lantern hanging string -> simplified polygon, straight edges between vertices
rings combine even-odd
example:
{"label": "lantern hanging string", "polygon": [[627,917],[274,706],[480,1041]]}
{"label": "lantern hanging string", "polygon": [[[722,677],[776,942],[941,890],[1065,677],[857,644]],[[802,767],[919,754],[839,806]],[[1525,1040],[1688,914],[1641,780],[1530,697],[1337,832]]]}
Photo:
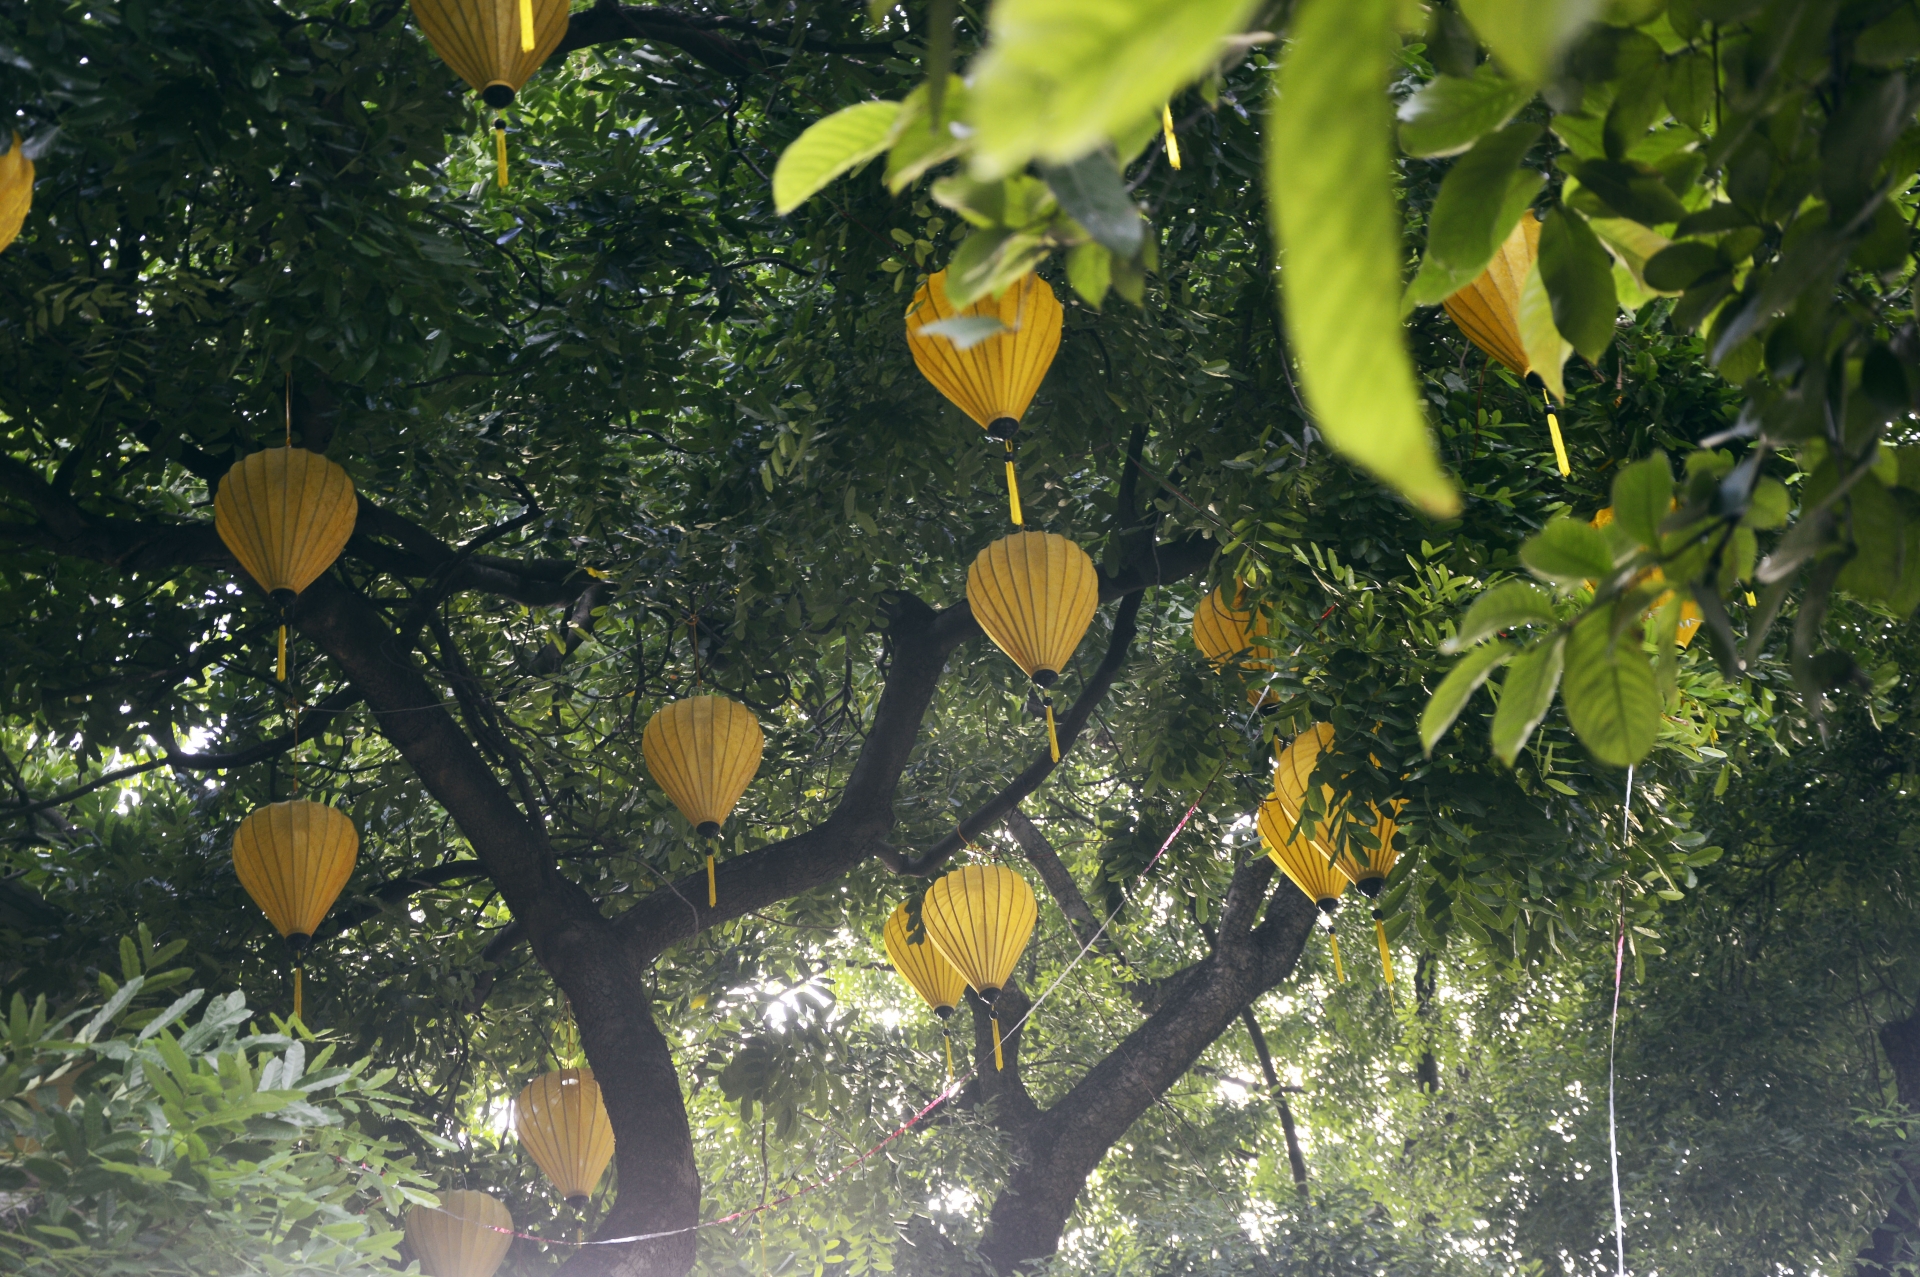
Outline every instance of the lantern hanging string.
{"label": "lantern hanging string", "polygon": [[[1615,1061],[1619,1007],[1622,983],[1626,936],[1625,909],[1625,886],[1623,877],[1616,931],[1615,976],[1609,1035],[1608,1117],[1611,1184],[1615,1227],[1616,1255],[1618,1277],[1626,1277],[1624,1258],[1624,1219],[1620,1186],[1616,1110],[1616,1074]],[[1630,839],[1630,810],[1635,767],[1628,765],[1620,831],[1621,847],[1624,862]]]}
{"label": "lantern hanging string", "polygon": [[[956,1095],[979,1074],[976,1067],[953,1079],[936,1095],[872,1147],[848,1161],[824,1178],[750,1208],[699,1224],[662,1231],[583,1241],[544,1237],[493,1225],[477,1225],[485,1230],[543,1244],[574,1247],[626,1245],[684,1235],[706,1229],[740,1222],[780,1208],[829,1185],[871,1160]],[[1064,969],[1058,974],[1008,1033],[1017,1032],[1048,1000],[1101,939],[1122,906],[1116,905]],[[1142,877],[1166,854],[1206,798],[1225,766],[1224,761],[1142,871]],[[336,1155],[330,1155],[339,1165],[351,1165]],[[421,1207],[448,1213],[441,1208]]]}

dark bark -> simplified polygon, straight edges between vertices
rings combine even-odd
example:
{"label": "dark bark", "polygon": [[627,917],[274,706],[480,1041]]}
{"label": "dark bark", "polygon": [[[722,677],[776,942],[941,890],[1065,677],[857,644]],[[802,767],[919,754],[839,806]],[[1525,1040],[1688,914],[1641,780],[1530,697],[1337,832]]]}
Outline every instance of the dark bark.
{"label": "dark bark", "polygon": [[1223,905],[1218,942],[1212,953],[1193,968],[1177,999],[1171,999],[1088,1072],[1067,1094],[1022,1130],[1016,1142],[1016,1165],[992,1209],[982,1252],[1004,1274],[1051,1255],[1088,1176],[1138,1117],[1180,1077],[1253,1000],[1291,974],[1312,929],[1315,912],[1310,901],[1287,885],[1274,895],[1259,926],[1251,926],[1273,872],[1271,861],[1259,856],[1238,868]]}
{"label": "dark bark", "polygon": [[[1920,1267],[1920,1138],[1910,1137],[1908,1144],[1894,1157],[1895,1191],[1886,1216],[1857,1258],[1856,1273],[1863,1277],[1894,1272],[1911,1272]],[[1920,1011],[1907,1019],[1883,1024],[1877,1034],[1893,1071],[1898,1102],[1910,1112],[1920,1116]]]}
{"label": "dark bark", "polygon": [[1297,1194],[1305,1201],[1309,1193],[1306,1164],[1298,1138],[1291,1109],[1273,1063],[1267,1042],[1250,1005],[1242,1010],[1242,1019],[1256,1052],[1269,1092],[1275,1103],[1282,1125],[1291,1171]]}
{"label": "dark bark", "polygon": [[615,0],[597,0],[593,8],[572,13],[567,32],[552,57],[559,58],[576,49],[602,44],[641,41],[670,45],[685,52],[699,62],[731,78],[742,79],[760,74],[784,62],[794,48],[816,53],[886,56],[894,51],[894,41],[834,41],[801,34],[797,41],[790,28],[762,26],[741,18],[688,12],[660,6],[622,6]]}

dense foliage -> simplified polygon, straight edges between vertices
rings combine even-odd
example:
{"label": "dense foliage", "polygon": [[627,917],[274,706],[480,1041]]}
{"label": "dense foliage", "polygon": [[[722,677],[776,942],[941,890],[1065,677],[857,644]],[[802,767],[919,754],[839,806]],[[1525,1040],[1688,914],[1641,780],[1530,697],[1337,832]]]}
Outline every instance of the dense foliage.
{"label": "dense foliage", "polygon": [[[1920,1233],[1905,1106],[1920,1105],[1908,870],[1913,698],[1910,418],[1913,5],[1750,3],[1506,5],[1143,3],[589,9],[509,112],[512,184],[499,188],[484,115],[393,2],[23,1],[0,15],[0,96],[40,168],[29,222],[0,264],[0,987],[13,1002],[0,1121],[40,1150],[0,1158],[0,1252],[33,1270],[244,1271],[387,1265],[399,1203],[439,1186],[495,1190],[521,1229],[507,1271],[957,1271],[1025,1260],[1096,1273],[1587,1272],[1612,1268],[1606,1105],[1616,934],[1625,938],[1618,1124],[1630,1263],[1677,1274],[1911,1261]],[[1106,602],[1055,699],[1086,702],[1052,771],[1025,678],[971,626],[966,565],[1007,527],[996,453],[912,368],[901,317],[920,279],[939,267],[983,293],[1036,266],[1066,305],[1065,335],[1017,451],[1029,526],[1072,536],[1105,572]],[[880,923],[956,858],[1018,867],[1043,896],[1014,996],[1033,1007],[996,1076],[985,1015],[950,1024],[963,1093],[869,1158],[944,1082],[943,1031],[884,963]],[[1366,907],[1337,916],[1344,972],[1252,828],[1278,745],[1317,720],[1337,729],[1319,776],[1358,802],[1400,800],[1404,857],[1379,905],[1398,981],[1385,983]],[[291,681],[273,679],[275,617],[211,531],[211,493],[234,459],[287,437],[346,466],[363,503],[348,551],[295,609]],[[230,839],[247,810],[297,792],[341,807],[362,834],[359,868],[304,964],[307,1037],[250,1028],[247,1008],[289,1009],[293,961],[232,874]],[[641,727],[660,705],[698,689],[745,702],[767,731],[766,760],[731,822],[712,911],[696,843],[641,759]],[[1557,472],[1537,391],[1466,342],[1422,281],[1470,279],[1531,202],[1544,213],[1536,367],[1559,392],[1572,473]],[[584,1056],[606,1085],[621,1161],[583,1214],[556,1201],[512,1134],[507,1102],[535,1074]],[[1118,1130],[1037,1244],[1006,1222],[1060,1115]],[[1268,622],[1266,667],[1220,673],[1194,650],[1189,617],[1207,591],[1241,582]],[[864,129],[798,181],[811,126],[858,102]],[[156,985],[223,990],[192,1025]],[[1205,981],[1256,969],[1202,1029]],[[579,1239],[660,1229],[667,1244],[579,1249]],[[84,1061],[72,1107],[45,1098],[55,1070]],[[1687,597],[1707,614],[1700,644],[1675,643]],[[199,1143],[164,1105],[201,1105]]]}

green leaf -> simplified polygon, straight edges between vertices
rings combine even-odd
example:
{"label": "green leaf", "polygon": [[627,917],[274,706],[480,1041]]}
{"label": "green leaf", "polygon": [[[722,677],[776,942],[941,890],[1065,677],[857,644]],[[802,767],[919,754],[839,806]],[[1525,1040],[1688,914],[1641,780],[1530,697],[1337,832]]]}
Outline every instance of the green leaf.
{"label": "green leaf", "polygon": [[923,325],[919,330],[922,335],[944,336],[955,349],[964,351],[991,337],[1010,330],[997,316],[987,315],[957,316]]}
{"label": "green leaf", "polygon": [[1533,646],[1513,661],[1502,687],[1500,701],[1492,723],[1492,743],[1494,752],[1509,768],[1546,715],[1562,676],[1567,637],[1562,633]]}
{"label": "green leaf", "polygon": [[1105,246],[1091,241],[1076,247],[1068,253],[1066,263],[1069,283],[1080,297],[1095,309],[1099,309],[1112,282],[1112,254]]}
{"label": "green leaf", "polygon": [[1846,496],[1847,522],[1856,553],[1839,574],[1835,585],[1859,597],[1877,600],[1891,599],[1900,585],[1906,539],[1903,516],[1890,491],[1871,473],[1862,476]]}
{"label": "green leaf", "polygon": [[1544,179],[1540,174],[1516,167],[1540,132],[1539,126],[1521,123],[1487,135],[1454,164],[1441,184],[1429,219],[1427,248],[1419,273],[1408,291],[1407,302],[1416,305],[1435,304],[1471,282],[1485,267],[1529,205]]}
{"label": "green leaf", "polygon": [[1761,529],[1771,529],[1784,526],[1789,516],[1791,500],[1786,488],[1778,479],[1763,477],[1758,480],[1750,497],[1748,507],[1742,519],[1743,526]]}
{"label": "green leaf", "polygon": [[1400,145],[1407,154],[1422,157],[1438,157],[1462,153],[1489,131],[1499,129],[1532,98],[1534,91],[1530,86],[1504,78],[1490,61],[1481,65],[1470,79],[1442,75],[1427,83],[1402,103],[1398,111]]}
{"label": "green leaf", "polygon": [[1440,463],[1424,419],[1399,318],[1401,222],[1394,203],[1389,104],[1384,91],[1392,65],[1394,0],[1306,0],[1296,14],[1292,40],[1276,77],[1277,97],[1268,119],[1268,173],[1280,253],[1284,310],[1307,401],[1329,443],[1435,516],[1449,517],[1459,509],[1459,496]]}
{"label": "green leaf", "polygon": [[897,102],[869,101],[846,107],[812,125],[782,152],[772,179],[776,210],[784,216],[842,174],[867,162],[888,148],[891,133],[902,106]]}
{"label": "green leaf", "polygon": [[1541,229],[1538,266],[1550,300],[1555,326],[1574,349],[1590,360],[1597,359],[1612,341],[1618,308],[1609,258],[1583,217],[1560,205],[1552,208]]}
{"label": "green leaf", "polygon": [[897,194],[934,167],[965,152],[970,142],[964,130],[956,130],[953,125],[963,118],[969,101],[966,86],[958,76],[951,76],[942,99],[938,121],[930,119],[929,85],[922,85],[907,95],[888,138],[889,147],[885,178],[889,190]]}
{"label": "green leaf", "polygon": [[1552,623],[1555,619],[1552,596],[1525,581],[1509,581],[1496,586],[1482,594],[1473,604],[1461,622],[1457,633],[1441,644],[1441,652],[1450,654],[1466,649],[1497,633],[1535,622]]}
{"label": "green leaf", "polygon": [[1241,31],[1255,8],[1254,0],[997,0],[990,10],[988,41],[971,74],[970,120],[975,130],[974,168],[983,177],[1014,173],[1034,158],[1058,164],[1072,161],[1116,138],[1201,76],[1222,54],[1222,40]]}
{"label": "green leaf", "polygon": [[1581,160],[1563,154],[1555,163],[1577,178],[1584,187],[1618,214],[1649,226],[1677,222],[1688,213],[1658,171],[1647,165],[1625,161],[1593,159]]}
{"label": "green leaf", "polygon": [[1493,670],[1513,657],[1517,649],[1502,641],[1474,648],[1456,664],[1430,699],[1422,715],[1420,727],[1423,750],[1430,756],[1435,744],[1450,728],[1472,695],[1486,680]]}
{"label": "green leaf", "polygon": [[1636,642],[1616,644],[1610,640],[1611,617],[1607,609],[1595,611],[1577,625],[1568,639],[1563,694],[1570,725],[1595,758],[1606,765],[1625,766],[1638,762],[1650,750],[1659,729],[1660,711],[1652,668]]}
{"label": "green leaf", "polygon": [[1600,531],[1579,520],[1563,516],[1552,521],[1523,544],[1520,554],[1523,563],[1538,576],[1553,581],[1572,584],[1608,577],[1613,572],[1614,561],[1606,539]]}
{"label": "green leaf", "polygon": [[1671,293],[1682,292],[1696,281],[1723,265],[1719,254],[1713,246],[1696,241],[1686,241],[1673,244],[1654,255],[1646,264],[1644,276],[1649,286]]}
{"label": "green leaf", "polygon": [[1128,194],[1112,155],[1101,149],[1065,166],[1042,165],[1041,174],[1063,210],[1080,224],[1094,240],[1121,257],[1132,258],[1140,249],[1145,227],[1139,211]]}
{"label": "green leaf", "polygon": [[1664,452],[1656,451],[1652,456],[1621,469],[1616,475],[1612,487],[1612,499],[1615,523],[1643,546],[1658,549],[1661,543],[1659,528],[1671,510],[1674,486],[1670,464]]}
{"label": "green leaf", "polygon": [[1562,369],[1572,349],[1555,324],[1551,302],[1541,277],[1537,260],[1522,283],[1519,317],[1520,333],[1531,371],[1540,377],[1548,390],[1556,399],[1565,400]]}
{"label": "green leaf", "polygon": [[1460,6],[1476,33],[1513,77],[1529,84],[1540,84],[1549,77],[1569,43],[1598,12],[1598,0],[1460,0]]}

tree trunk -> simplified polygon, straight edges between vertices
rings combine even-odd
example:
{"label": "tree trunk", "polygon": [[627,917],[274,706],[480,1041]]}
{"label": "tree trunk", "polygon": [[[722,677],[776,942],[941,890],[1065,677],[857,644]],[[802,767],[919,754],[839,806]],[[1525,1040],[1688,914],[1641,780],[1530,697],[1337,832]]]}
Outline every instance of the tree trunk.
{"label": "tree trunk", "polygon": [[[1920,1263],[1920,1141],[1910,1136],[1908,1145],[1894,1157],[1897,1187],[1886,1217],[1857,1258],[1857,1277],[1909,1270]],[[1878,1037],[1894,1072],[1898,1102],[1911,1113],[1920,1114],[1920,1012],[1905,1020],[1890,1022],[1879,1028]]]}
{"label": "tree trunk", "polygon": [[[1233,891],[1223,912],[1220,943],[1183,984],[1179,993],[1123,1041],[1018,1139],[1018,1161],[993,1206],[981,1250],[1000,1273],[1014,1273],[1030,1262],[1052,1255],[1088,1176],[1143,1112],[1193,1065],[1208,1045],[1237,1020],[1245,1006],[1290,974],[1311,932],[1316,910],[1289,882],[1268,905],[1266,921],[1248,935],[1244,918],[1235,927]],[[1263,891],[1273,868],[1263,857],[1240,890]]]}

